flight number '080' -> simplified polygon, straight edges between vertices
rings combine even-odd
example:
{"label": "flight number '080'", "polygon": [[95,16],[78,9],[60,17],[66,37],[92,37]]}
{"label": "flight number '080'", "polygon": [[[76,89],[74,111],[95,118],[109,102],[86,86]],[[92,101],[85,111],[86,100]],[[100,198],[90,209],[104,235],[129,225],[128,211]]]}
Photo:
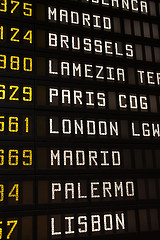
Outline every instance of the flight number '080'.
{"label": "flight number '080'", "polygon": [[[24,2],[23,5],[23,15],[29,17],[33,16],[32,15],[32,5],[33,4],[29,3]],[[11,14],[14,14],[15,10],[16,11],[20,4],[20,1],[11,0]],[[1,0],[0,3],[0,12],[7,12],[7,7],[8,5],[7,0]]]}
{"label": "flight number '080'", "polygon": [[[20,69],[20,57],[18,56],[10,56],[10,69],[15,71],[19,71]],[[30,58],[24,57],[23,60],[23,70],[27,72],[32,72],[32,58]],[[5,55],[0,55],[0,69],[6,69],[7,67],[7,56]]]}

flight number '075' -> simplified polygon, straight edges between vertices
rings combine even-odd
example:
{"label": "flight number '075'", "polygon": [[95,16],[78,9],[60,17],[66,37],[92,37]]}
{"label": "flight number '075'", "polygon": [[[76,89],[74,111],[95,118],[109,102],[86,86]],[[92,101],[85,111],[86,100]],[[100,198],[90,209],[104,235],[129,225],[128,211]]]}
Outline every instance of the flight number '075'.
{"label": "flight number '075'", "polygon": [[[23,15],[27,17],[31,17],[32,15],[32,4],[30,3],[24,2],[23,5]],[[18,9],[20,5],[20,1],[10,0],[10,10],[11,14],[15,14],[13,13]],[[0,3],[0,12],[6,12],[8,11],[8,7],[9,1],[7,3],[7,0],[1,0]]]}
{"label": "flight number '075'", "polygon": [[[4,227],[4,229],[9,228],[10,228],[8,232],[7,230],[7,235],[6,239],[11,239],[11,236],[16,227],[18,223],[18,220],[10,220],[6,222],[0,221],[0,235],[0,239],[4,239],[3,236],[3,230]],[[3,228],[2,228],[1,225],[3,226]],[[7,227],[5,225],[6,223]]]}

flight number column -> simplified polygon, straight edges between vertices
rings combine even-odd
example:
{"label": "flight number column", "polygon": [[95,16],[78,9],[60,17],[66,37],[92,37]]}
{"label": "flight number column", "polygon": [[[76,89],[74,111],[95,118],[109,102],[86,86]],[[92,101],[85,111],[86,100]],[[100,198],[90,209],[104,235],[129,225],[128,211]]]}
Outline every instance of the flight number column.
{"label": "flight number column", "polygon": [[2,0],[0,3],[0,16],[1,20],[0,27],[0,109],[0,188],[0,204],[1,208],[0,221],[0,239],[8,239],[12,240],[27,239],[32,240],[34,236],[33,233],[33,217],[29,211],[33,209],[35,205],[34,192],[35,184],[34,175],[34,16],[33,1],[22,1]]}

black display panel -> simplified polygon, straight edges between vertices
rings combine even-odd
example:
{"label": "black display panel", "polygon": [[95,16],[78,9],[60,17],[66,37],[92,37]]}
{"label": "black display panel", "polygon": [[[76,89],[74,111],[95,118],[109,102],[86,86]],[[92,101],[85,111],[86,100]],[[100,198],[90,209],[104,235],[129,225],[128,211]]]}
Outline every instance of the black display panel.
{"label": "black display panel", "polygon": [[0,7],[0,125],[0,239],[21,240],[34,240],[72,239],[93,240],[97,239],[122,240],[159,239],[160,231],[160,211],[159,207],[160,193],[160,152],[159,148],[160,134],[160,95],[159,91],[160,83],[160,28],[159,24],[160,16],[160,1],[154,0],[54,0],[17,1],[11,0],[0,0]]}

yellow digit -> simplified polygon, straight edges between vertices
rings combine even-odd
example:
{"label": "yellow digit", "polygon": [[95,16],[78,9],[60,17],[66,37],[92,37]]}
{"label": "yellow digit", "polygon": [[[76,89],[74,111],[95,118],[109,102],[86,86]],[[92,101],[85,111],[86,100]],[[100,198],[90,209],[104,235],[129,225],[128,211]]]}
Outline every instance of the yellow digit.
{"label": "yellow digit", "polygon": [[9,117],[9,128],[8,126],[9,132],[18,132],[18,117]]}
{"label": "yellow digit", "polygon": [[[3,235],[2,234],[2,228],[0,228],[0,238],[1,240]],[[2,223],[4,222],[0,221],[0,225],[4,224]]]}
{"label": "yellow digit", "polygon": [[19,89],[19,87],[17,86],[10,86],[10,90],[14,89],[14,90],[10,97],[9,96],[9,100],[14,101],[19,101],[19,98],[17,98],[13,97]]}
{"label": "yellow digit", "polygon": [[[32,69],[32,58],[24,58],[23,63],[23,67],[24,71],[30,71],[31,73]],[[27,66],[27,61],[29,65],[29,67],[27,67]]]}
{"label": "yellow digit", "polygon": [[9,154],[8,159],[9,157],[8,162],[11,167],[12,166],[17,166],[18,164],[18,150],[9,150]]}
{"label": "yellow digit", "polygon": [[19,184],[14,184],[14,185],[8,195],[8,197],[13,198],[15,198],[17,202],[18,200],[19,202]]}
{"label": "yellow digit", "polygon": [[0,55],[0,69],[6,69],[6,55]]}
{"label": "yellow digit", "polygon": [[29,160],[28,164],[26,161],[27,160],[23,161],[23,165],[26,166],[31,166],[32,164],[32,150],[23,150],[23,158],[29,159]]}
{"label": "yellow digit", "polygon": [[10,61],[10,66],[11,70],[19,70],[20,68],[20,66],[19,63],[20,65],[19,61],[19,57],[17,56],[11,56]]}
{"label": "yellow digit", "polygon": [[[2,122],[1,120],[0,125],[0,132],[4,132],[4,121]],[[0,116],[0,120],[6,118],[4,116]]]}
{"label": "yellow digit", "polygon": [[4,1],[0,3],[0,6],[4,6],[2,7],[4,8],[0,9],[1,12],[7,12],[7,0],[1,0]]}
{"label": "yellow digit", "polygon": [[32,30],[28,30],[26,34],[24,35],[23,39],[29,41],[32,45]]}
{"label": "yellow digit", "polygon": [[23,14],[26,16],[32,16],[32,4],[28,3],[23,3],[23,10],[24,8]]}
{"label": "yellow digit", "polygon": [[0,85],[0,100],[4,100],[5,98],[5,85]]}
{"label": "yellow digit", "polygon": [[15,4],[15,5],[11,10],[11,12],[12,14],[19,5],[21,3],[18,1],[11,0],[11,4]]}
{"label": "yellow digit", "polygon": [[10,41],[19,42],[19,41],[20,40],[15,38],[19,32],[19,29],[17,28],[11,28],[11,32],[14,32],[11,38],[10,37]]}
{"label": "yellow digit", "polygon": [[26,129],[25,130],[27,134],[29,131],[29,118],[27,117],[25,119],[26,125]]}
{"label": "yellow digit", "polygon": [[2,149],[0,149],[0,166],[3,166],[4,164],[4,150]]}
{"label": "yellow digit", "polygon": [[4,185],[1,184],[0,187],[0,202],[4,201]]}
{"label": "yellow digit", "polygon": [[23,94],[28,95],[28,97],[24,96],[23,99],[23,101],[32,101],[32,88],[30,87],[24,87],[23,90]]}
{"label": "yellow digit", "polygon": [[4,27],[2,26],[0,26],[0,40],[3,40],[4,38]]}
{"label": "yellow digit", "polygon": [[12,226],[10,231],[9,232],[7,236],[7,239],[10,239],[10,237],[16,226],[18,222],[17,220],[13,220],[11,221],[7,221],[7,226],[10,226],[12,224],[14,225]]}

